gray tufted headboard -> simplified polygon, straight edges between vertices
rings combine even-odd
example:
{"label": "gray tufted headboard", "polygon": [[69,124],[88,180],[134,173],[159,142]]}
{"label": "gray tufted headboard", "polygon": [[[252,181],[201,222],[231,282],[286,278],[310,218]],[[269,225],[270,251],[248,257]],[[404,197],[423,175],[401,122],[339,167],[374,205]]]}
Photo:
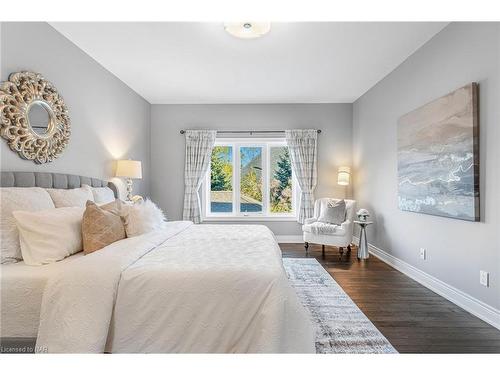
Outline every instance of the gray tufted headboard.
{"label": "gray tufted headboard", "polygon": [[100,179],[93,178],[75,175],[56,173],[34,172],[16,172],[2,171],[0,178],[0,187],[31,187],[52,188],[67,189],[78,188],[85,184],[94,187],[104,187],[108,186],[114,193],[115,197],[118,197],[118,188],[114,183],[105,181]]}

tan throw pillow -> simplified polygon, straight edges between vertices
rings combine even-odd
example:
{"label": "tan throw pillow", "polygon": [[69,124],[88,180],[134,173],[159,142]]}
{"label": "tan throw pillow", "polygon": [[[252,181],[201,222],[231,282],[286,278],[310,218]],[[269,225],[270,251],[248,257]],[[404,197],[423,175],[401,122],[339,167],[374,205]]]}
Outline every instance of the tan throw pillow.
{"label": "tan throw pillow", "polygon": [[[110,244],[119,240],[126,238],[125,228],[122,220],[120,216],[112,211],[114,211],[113,207],[116,203],[112,202],[104,206],[100,207],[90,200],[86,204],[86,209],[83,216],[82,225],[83,248],[85,255],[101,249]],[[111,206],[108,211],[105,206]]]}
{"label": "tan throw pillow", "polygon": [[110,212],[116,214],[114,215],[123,216],[125,213],[127,204],[119,199],[117,199],[105,204],[98,204],[98,206],[102,209]]}

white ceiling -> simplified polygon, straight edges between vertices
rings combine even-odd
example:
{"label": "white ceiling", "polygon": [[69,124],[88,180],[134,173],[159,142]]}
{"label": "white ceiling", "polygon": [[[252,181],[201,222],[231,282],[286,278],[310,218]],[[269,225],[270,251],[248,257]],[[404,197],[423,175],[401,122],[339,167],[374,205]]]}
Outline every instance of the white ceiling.
{"label": "white ceiling", "polygon": [[249,40],[238,39],[226,33],[222,23],[178,23],[172,22],[154,23],[134,22],[118,23],[106,22],[102,23],[50,23],[55,28],[152,104],[195,103],[332,103],[353,102],[390,72],[444,27],[447,23],[351,23],[339,22],[317,23],[273,23],[270,33],[261,38]]}

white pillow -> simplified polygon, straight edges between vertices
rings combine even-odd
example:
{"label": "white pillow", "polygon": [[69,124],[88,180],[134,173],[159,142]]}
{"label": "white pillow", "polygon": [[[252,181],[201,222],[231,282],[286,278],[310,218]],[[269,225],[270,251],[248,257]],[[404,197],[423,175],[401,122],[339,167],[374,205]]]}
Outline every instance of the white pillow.
{"label": "white pillow", "polygon": [[85,185],[81,188],[69,189],[46,189],[50,195],[53,201],[56,208],[65,207],[85,207],[87,200],[94,201],[94,197],[92,191],[89,186]]}
{"label": "white pillow", "polygon": [[95,203],[99,205],[104,204],[106,204],[114,201],[115,197],[113,191],[108,187],[92,187],[87,185],[83,185],[81,186],[89,188],[92,192],[94,200]]}
{"label": "white pillow", "polygon": [[81,207],[61,207],[34,212],[24,211],[14,211],[13,214],[18,228],[22,255],[25,263],[28,265],[41,265],[55,262],[82,250],[83,249],[82,238],[82,221],[85,208]]}
{"label": "white pillow", "polygon": [[12,212],[16,210],[36,211],[53,208],[55,207],[53,202],[50,196],[45,189],[37,187],[14,187],[10,188],[0,188],[0,240],[1,264],[22,260],[22,257],[17,226]]}
{"label": "white pillow", "polygon": [[346,204],[343,199],[337,201],[333,200],[323,201],[321,205],[321,213],[318,219],[319,222],[327,223],[331,224],[340,225],[345,221],[346,215]]}
{"label": "white pillow", "polygon": [[123,215],[125,222],[125,228],[127,237],[137,236],[155,230],[164,228],[166,220],[164,215],[161,209],[157,207],[155,203],[148,199],[145,200],[145,201],[131,205],[124,205],[123,210]]}

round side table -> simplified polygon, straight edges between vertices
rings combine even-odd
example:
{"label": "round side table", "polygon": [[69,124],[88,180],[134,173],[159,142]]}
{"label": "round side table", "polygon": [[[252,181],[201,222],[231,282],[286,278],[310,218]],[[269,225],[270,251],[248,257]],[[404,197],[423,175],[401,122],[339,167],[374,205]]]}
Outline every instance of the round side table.
{"label": "round side table", "polygon": [[374,222],[370,221],[363,221],[357,220],[353,222],[361,227],[360,228],[360,235],[359,240],[358,251],[357,255],[358,259],[368,259],[369,257],[368,244],[366,232],[366,227]]}

